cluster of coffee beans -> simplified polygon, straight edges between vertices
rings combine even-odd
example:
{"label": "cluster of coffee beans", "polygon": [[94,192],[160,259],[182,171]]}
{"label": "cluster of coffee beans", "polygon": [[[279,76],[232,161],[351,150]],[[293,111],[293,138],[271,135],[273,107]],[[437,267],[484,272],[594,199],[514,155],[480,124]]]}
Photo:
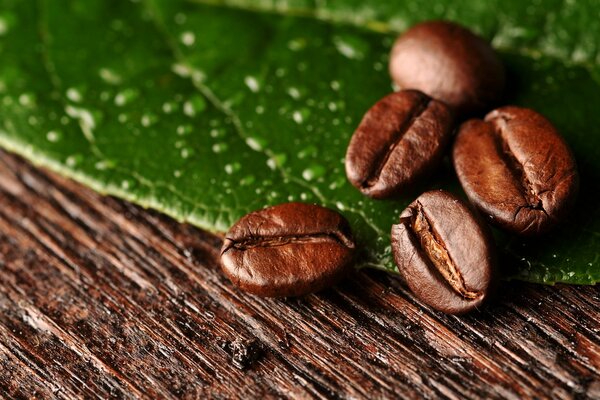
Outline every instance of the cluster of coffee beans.
{"label": "cluster of coffee beans", "polygon": [[[578,188],[577,168],[569,148],[549,121],[533,110],[511,106],[502,107],[488,113],[484,119],[466,119],[488,110],[501,100],[506,80],[504,67],[491,47],[482,39],[463,27],[449,22],[437,21],[418,24],[397,39],[390,58],[390,74],[400,90],[381,99],[365,115],[350,141],[345,160],[348,180],[365,195],[376,199],[389,198],[407,192],[436,169],[453,139],[452,160],[459,180],[469,200],[489,222],[510,232],[523,235],[534,235],[546,232],[560,222],[573,204]],[[348,223],[338,212],[315,205],[287,203],[248,214],[236,223],[227,234],[221,253],[222,266],[229,278],[242,289],[263,296],[296,296],[320,290],[332,284],[350,268],[355,248]],[[476,308],[490,295],[496,273],[495,248],[489,228],[469,205],[448,192],[437,190],[422,194],[402,212],[398,223],[392,226],[392,251],[400,273],[416,297],[433,308],[458,315]]]}

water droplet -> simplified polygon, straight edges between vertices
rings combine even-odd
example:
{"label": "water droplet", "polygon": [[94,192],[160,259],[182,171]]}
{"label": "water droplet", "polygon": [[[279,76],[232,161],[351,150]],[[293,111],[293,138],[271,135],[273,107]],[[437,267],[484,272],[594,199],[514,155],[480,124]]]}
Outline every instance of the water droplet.
{"label": "water droplet", "polygon": [[305,38],[297,38],[290,40],[287,45],[288,49],[292,50],[293,51],[297,51],[301,50],[305,48],[307,44],[307,42]]}
{"label": "water droplet", "polygon": [[297,156],[299,159],[303,159],[307,157],[315,155],[317,151],[317,148],[313,145],[311,145],[304,148],[298,152]]}
{"label": "water droplet", "polygon": [[190,31],[185,31],[187,32],[183,32],[180,36],[180,40],[184,45],[189,47],[194,45],[196,38],[194,33]]}
{"label": "water droplet", "polygon": [[221,153],[227,150],[228,148],[228,147],[227,143],[219,142],[221,143],[217,143],[212,146],[212,151],[217,154]]}
{"label": "water droplet", "polygon": [[193,155],[194,152],[193,149],[185,147],[187,148],[181,148],[180,154],[182,158],[186,159]]}
{"label": "water droplet", "polygon": [[339,201],[335,203],[336,207],[341,211],[343,211],[347,208],[346,207],[342,202]]}
{"label": "water droplet", "polygon": [[178,136],[184,136],[189,134],[192,132],[193,128],[191,125],[187,124],[188,125],[179,125],[176,130]]}
{"label": "water droplet", "polygon": [[0,36],[4,36],[8,31],[9,30],[9,26],[8,23],[5,18],[0,16]]}
{"label": "water droplet", "polygon": [[152,125],[158,121],[158,117],[157,116],[153,114],[148,113],[143,115],[142,116],[140,122],[143,127],[148,127]]}
{"label": "water droplet", "polygon": [[128,118],[127,114],[123,113],[120,113],[118,116],[118,121],[123,124],[127,122],[129,118]]}
{"label": "water droplet", "polygon": [[36,126],[38,123],[38,118],[32,115],[28,117],[28,123],[32,126]]}
{"label": "water droplet", "polygon": [[275,72],[275,75],[280,78],[284,76],[285,76],[286,72],[287,71],[283,68],[277,68]]}
{"label": "water droplet", "polygon": [[298,88],[294,87],[291,87],[287,89],[287,91],[288,95],[292,97],[294,99],[298,99],[301,97],[301,93]]}
{"label": "water droplet", "polygon": [[52,130],[48,132],[47,131],[46,137],[49,142],[55,143],[59,141],[62,137],[62,133],[60,131]]}
{"label": "water droplet", "polygon": [[359,60],[364,58],[369,46],[367,42],[363,39],[357,36],[347,35],[334,36],[333,41],[339,53],[346,57],[346,58]]}
{"label": "water droplet", "polygon": [[258,106],[256,106],[255,110],[258,115],[259,113],[259,115],[264,113],[265,109],[265,107],[260,105]]}
{"label": "water droplet", "polygon": [[82,101],[82,96],[80,92],[75,88],[68,88],[66,92],[66,97],[73,102],[78,103]]}
{"label": "water droplet", "polygon": [[240,186],[249,186],[253,184],[255,182],[256,178],[252,175],[248,175],[246,176],[240,180]]}
{"label": "water droplet", "polygon": [[133,183],[129,180],[122,180],[121,183],[121,188],[126,190],[129,189],[133,186]]}
{"label": "water droplet", "polygon": [[122,83],[122,77],[117,73],[113,70],[108,68],[101,68],[98,73],[101,79],[108,84],[113,85],[118,85]]}
{"label": "water droplet", "polygon": [[134,89],[126,89],[116,94],[114,101],[115,105],[119,106],[123,106],[130,103],[137,98],[138,94],[138,91]]}
{"label": "water droplet", "polygon": [[339,81],[335,80],[330,82],[330,86],[332,90],[337,91],[340,89],[341,85]]}
{"label": "water droplet", "polygon": [[162,111],[166,114],[170,114],[178,108],[178,107],[177,103],[173,102],[164,102],[162,106]]}
{"label": "water droplet", "polygon": [[244,78],[244,82],[246,85],[253,93],[257,93],[260,89],[260,85],[258,81],[255,77],[251,76],[247,76]]}
{"label": "water droplet", "polygon": [[323,166],[319,165],[312,165],[306,169],[302,172],[302,176],[305,180],[310,181],[311,181],[318,178],[323,176],[325,173],[325,169]]}
{"label": "water droplet", "polygon": [[115,162],[111,160],[102,160],[95,163],[95,168],[100,171],[107,170],[115,167]]}
{"label": "water droplet", "polygon": [[86,135],[89,139],[91,135],[91,131],[95,130],[96,124],[94,117],[90,111],[84,108],[76,107],[69,105],[65,106],[65,112],[72,118],[79,120],[79,122]]}
{"label": "water droplet", "polygon": [[28,93],[24,93],[20,95],[18,100],[20,105],[27,107],[31,107],[35,105],[35,96],[32,94]]}
{"label": "water droplet", "polygon": [[225,172],[230,175],[240,170],[241,168],[241,164],[238,162],[234,162],[230,164],[226,164],[224,168]]}
{"label": "water droplet", "polygon": [[177,64],[173,64],[171,68],[174,73],[183,78],[189,78],[191,77],[194,82],[202,82],[206,79],[206,75],[203,70],[196,69],[187,64],[179,63],[175,63]]}
{"label": "water droplet", "polygon": [[183,111],[186,116],[191,117],[195,116],[206,109],[206,100],[202,96],[198,95],[193,97],[184,103]]}
{"label": "water droplet", "polygon": [[310,110],[306,108],[303,109],[298,111],[294,111],[292,114],[292,118],[296,123],[301,124],[310,116]]}
{"label": "water droplet", "polygon": [[338,105],[334,102],[329,102],[328,105],[328,109],[333,112],[337,111],[338,109]]}
{"label": "water droplet", "polygon": [[182,171],[178,170],[175,170],[173,173],[174,177],[177,178],[181,177],[182,175]]}
{"label": "water droplet", "polygon": [[83,160],[83,156],[78,154],[74,154],[76,155],[71,155],[67,157],[65,161],[66,165],[70,167],[74,167],[79,164]]}
{"label": "water droplet", "polygon": [[260,151],[263,150],[267,143],[268,142],[264,139],[259,137],[248,137],[246,140],[246,144],[252,149],[256,151]]}

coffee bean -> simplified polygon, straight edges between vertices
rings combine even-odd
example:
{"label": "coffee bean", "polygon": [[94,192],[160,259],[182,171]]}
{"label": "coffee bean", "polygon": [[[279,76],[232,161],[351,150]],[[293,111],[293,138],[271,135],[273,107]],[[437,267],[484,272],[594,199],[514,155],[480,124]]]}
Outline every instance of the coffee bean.
{"label": "coffee bean", "polygon": [[442,158],[444,150],[451,137],[452,123],[452,115],[447,106],[417,91],[407,90],[390,94],[379,101],[367,112],[350,141],[345,160],[346,173],[351,183],[366,195],[375,198],[383,198],[395,195],[412,185],[438,165]]}
{"label": "coffee bean", "polygon": [[223,269],[232,282],[244,290],[257,295],[278,297],[297,296],[318,291],[332,285],[349,270],[355,248],[348,222],[337,212],[320,206],[301,203],[286,203],[250,213],[239,220],[228,232],[221,250],[221,261]]}
{"label": "coffee bean", "polygon": [[399,224],[392,225],[392,249],[395,261],[402,276],[415,296],[423,302],[436,309],[447,313],[458,314],[467,312],[479,306],[489,295],[492,287],[495,265],[495,252],[492,238],[487,228],[470,210],[462,201],[449,193],[441,190],[427,192],[421,195],[402,212]]}
{"label": "coffee bean", "polygon": [[491,112],[482,120],[475,119],[465,122],[461,127],[453,148],[453,162],[460,182],[471,202],[493,223],[504,229],[523,235],[534,235],[548,231],[561,221],[572,206],[578,190],[579,179],[575,161],[567,145],[550,122],[533,110],[511,106],[506,106]]}
{"label": "coffee bean", "polygon": [[442,21],[431,21],[416,25],[399,37],[393,46],[389,67],[391,77],[401,89],[417,89],[436,99],[443,101],[455,109],[458,115],[468,115],[483,111],[498,102],[503,93],[506,79],[504,67],[494,51],[487,42],[467,29],[454,23]]}

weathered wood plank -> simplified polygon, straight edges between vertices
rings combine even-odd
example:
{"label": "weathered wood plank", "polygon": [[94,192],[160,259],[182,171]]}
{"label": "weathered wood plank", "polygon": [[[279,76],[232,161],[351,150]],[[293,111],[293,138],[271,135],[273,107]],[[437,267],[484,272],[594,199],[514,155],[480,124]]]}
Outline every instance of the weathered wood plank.
{"label": "weathered wood plank", "polygon": [[332,290],[300,299],[262,299],[238,292],[222,275],[217,263],[220,238],[138,207],[99,195],[75,183],[29,166],[18,158],[0,152],[0,393],[7,398],[71,398],[76,397],[159,398],[255,398],[259,397],[370,398],[545,398],[600,397],[600,287],[539,286],[520,283],[503,283],[498,300],[481,311],[464,317],[445,316],[420,305],[397,278],[377,271],[359,271]]}

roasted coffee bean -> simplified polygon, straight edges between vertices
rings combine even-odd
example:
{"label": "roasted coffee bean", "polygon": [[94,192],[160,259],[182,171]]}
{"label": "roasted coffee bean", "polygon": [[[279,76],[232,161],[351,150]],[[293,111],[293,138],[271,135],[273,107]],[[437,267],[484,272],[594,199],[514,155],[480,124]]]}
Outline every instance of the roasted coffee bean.
{"label": "roasted coffee bean", "polygon": [[223,269],[232,282],[244,290],[257,295],[277,297],[298,296],[318,291],[332,285],[347,272],[351,266],[355,246],[348,223],[341,215],[334,211],[320,206],[301,203],[286,203],[250,213],[239,220],[228,232],[221,250],[221,261]]}
{"label": "roasted coffee bean", "polygon": [[351,183],[366,195],[375,198],[383,198],[395,195],[412,185],[438,165],[443,156],[444,150],[450,139],[452,130],[452,115],[447,106],[417,91],[405,90],[388,95],[375,104],[366,114],[352,137],[346,154],[345,163],[347,176]]}
{"label": "roasted coffee bean", "polygon": [[391,77],[401,89],[417,89],[436,99],[441,100],[456,109],[458,115],[467,115],[484,111],[499,101],[503,93],[506,79],[504,67],[498,57],[488,43],[467,29],[454,23],[442,21],[431,21],[416,25],[399,37],[393,47],[389,67]]}
{"label": "roasted coffee bean", "polygon": [[561,221],[571,207],[577,194],[579,178],[575,161],[567,145],[550,122],[533,110],[511,106],[506,106],[491,112],[482,120],[475,119],[465,122],[461,127],[453,148],[453,162],[460,182],[471,202],[493,223],[506,230],[525,235],[535,235],[548,231]]}
{"label": "roasted coffee bean", "polygon": [[495,253],[493,241],[487,228],[462,201],[449,193],[441,190],[427,192],[421,195],[401,213],[400,223],[392,226],[392,251],[399,271],[415,296],[433,308],[447,313],[458,314],[467,312],[481,305],[484,300],[488,298],[492,287],[495,265]]}

